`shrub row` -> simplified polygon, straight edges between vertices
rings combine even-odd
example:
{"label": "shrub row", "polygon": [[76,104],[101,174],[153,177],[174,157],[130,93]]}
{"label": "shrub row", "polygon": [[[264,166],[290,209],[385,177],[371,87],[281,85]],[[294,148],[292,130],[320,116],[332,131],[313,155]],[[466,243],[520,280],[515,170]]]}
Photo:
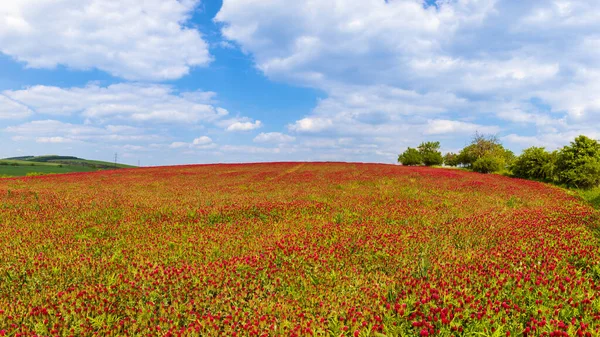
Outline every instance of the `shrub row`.
{"label": "shrub row", "polygon": [[559,150],[548,152],[544,147],[531,147],[524,150],[520,156],[516,157],[513,152],[505,148],[495,136],[487,136],[476,133],[469,145],[464,148],[458,153],[447,153],[442,157],[439,142],[424,142],[416,149],[410,147],[398,157],[398,161],[404,165],[423,165],[430,166],[437,165],[456,166],[482,173],[505,172],[517,177],[561,184],[571,187],[588,188],[600,185],[600,143],[583,135],[579,136],[568,145]]}

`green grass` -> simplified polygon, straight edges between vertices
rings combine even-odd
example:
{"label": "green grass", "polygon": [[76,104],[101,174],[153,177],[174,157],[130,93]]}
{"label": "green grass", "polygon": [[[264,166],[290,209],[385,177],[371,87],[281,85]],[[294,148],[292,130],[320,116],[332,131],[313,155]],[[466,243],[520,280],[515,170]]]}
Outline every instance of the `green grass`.
{"label": "green grass", "polygon": [[[545,181],[541,180],[529,179],[531,180],[538,181],[544,183],[553,185],[563,189],[568,193],[572,195],[577,195],[594,207],[596,209],[600,210],[600,185],[594,188],[588,189],[583,189],[571,188],[567,186],[553,182]],[[510,170],[505,169],[495,173],[509,177],[515,177]],[[469,171],[468,169],[463,168],[459,168],[444,166],[436,166],[434,167],[449,169],[461,169]]]}
{"label": "green grass", "polygon": [[25,176],[29,173],[37,172],[46,174],[50,174],[80,172],[84,172],[97,171],[98,169],[93,168],[89,167],[79,166],[72,166],[64,165],[61,167],[58,165],[40,165],[32,166],[28,165],[10,166],[0,165],[0,176]]}
{"label": "green grass", "polygon": [[17,166],[15,165],[24,166],[58,166],[61,164],[55,163],[39,162],[35,162],[24,160],[3,159],[1,160],[0,161],[0,166],[5,166],[10,165]]}
{"label": "green grass", "polygon": [[600,186],[595,188],[585,190],[581,189],[576,190],[577,193],[585,200],[592,205],[595,209],[600,209]]}
{"label": "green grass", "polygon": [[[85,164],[96,165],[100,166],[115,167],[115,164],[113,163],[102,161],[93,160],[77,159],[69,159],[65,160],[52,160],[48,162],[51,163],[64,163]],[[116,167],[119,168],[134,168],[135,166],[128,165],[124,164],[119,164],[117,163]]]}
{"label": "green grass", "polygon": [[114,163],[94,160],[89,160],[68,156],[63,156],[47,155],[45,156],[27,156],[4,159],[0,159],[0,177],[25,176],[32,173],[49,174],[80,172],[88,172],[106,169],[123,168],[134,168],[135,166],[120,164],[115,165]]}

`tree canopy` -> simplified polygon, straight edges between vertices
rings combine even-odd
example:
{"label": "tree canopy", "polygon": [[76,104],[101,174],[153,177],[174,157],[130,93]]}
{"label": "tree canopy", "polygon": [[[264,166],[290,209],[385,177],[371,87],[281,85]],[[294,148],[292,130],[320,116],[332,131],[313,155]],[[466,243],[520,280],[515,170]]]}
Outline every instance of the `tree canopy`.
{"label": "tree canopy", "polygon": [[423,142],[418,146],[418,150],[421,155],[423,164],[426,166],[443,165],[443,159],[442,155],[440,151],[440,141],[435,142]]}
{"label": "tree canopy", "polygon": [[444,164],[448,166],[458,166],[482,173],[504,172],[517,177],[552,182],[572,187],[583,188],[595,187],[600,185],[600,142],[583,135],[578,136],[568,145],[557,151],[549,152],[544,148],[533,146],[523,150],[520,156],[515,157],[514,153],[504,147],[496,136],[475,133],[470,143],[457,153],[448,152],[443,157],[440,151],[440,142],[436,141],[423,142],[416,148],[409,148],[398,157],[398,161],[406,166],[422,165],[431,166]]}
{"label": "tree canopy", "polygon": [[499,171],[507,167],[514,159],[514,154],[509,150],[505,149],[496,136],[491,135],[489,136],[477,133],[473,137],[471,143],[459,152],[457,161],[460,164],[475,171],[483,173],[489,173]]}
{"label": "tree canopy", "polygon": [[414,148],[408,147],[406,151],[403,153],[399,155],[398,160],[402,165],[409,166],[413,166],[422,165],[423,160],[421,155],[419,151],[418,150]]}

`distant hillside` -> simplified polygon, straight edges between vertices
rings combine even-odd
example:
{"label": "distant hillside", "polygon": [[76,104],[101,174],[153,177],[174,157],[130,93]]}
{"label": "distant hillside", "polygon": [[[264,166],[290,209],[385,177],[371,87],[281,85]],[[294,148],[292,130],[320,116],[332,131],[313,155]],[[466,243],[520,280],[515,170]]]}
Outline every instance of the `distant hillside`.
{"label": "distant hillside", "polygon": [[45,155],[43,156],[23,156],[0,159],[0,177],[5,176],[21,176],[43,174],[62,173],[81,172],[85,172],[110,169],[131,168],[136,166],[121,164],[116,164],[109,162],[93,160],[89,160],[72,156]]}

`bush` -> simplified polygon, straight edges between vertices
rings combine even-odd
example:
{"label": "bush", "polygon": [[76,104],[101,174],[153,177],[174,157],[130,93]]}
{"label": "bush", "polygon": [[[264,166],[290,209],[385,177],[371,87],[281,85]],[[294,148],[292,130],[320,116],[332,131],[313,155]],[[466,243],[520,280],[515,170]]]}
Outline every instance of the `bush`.
{"label": "bush", "polygon": [[454,167],[458,166],[460,164],[459,157],[457,154],[450,152],[445,154],[443,158],[444,162],[444,165]]}
{"label": "bush", "polygon": [[405,152],[399,155],[398,160],[402,165],[409,166],[421,165],[423,163],[423,159],[420,152],[416,149],[412,148],[409,147]]}
{"label": "bush", "polygon": [[[458,164],[460,164],[475,171],[485,173],[500,171],[509,165],[514,159],[514,154],[509,150],[505,149],[495,136],[487,136],[476,133],[471,142],[471,143],[460,151],[457,157]],[[498,167],[494,171],[482,172],[494,167]],[[478,161],[480,161],[476,169],[474,164]]]}
{"label": "bush", "polygon": [[488,156],[484,156],[478,159],[473,163],[472,168],[473,171],[481,173],[489,173],[496,172],[501,170],[505,164],[504,160],[501,158],[489,155]]}
{"label": "bush", "polygon": [[522,154],[515,160],[511,167],[512,174],[521,178],[540,180],[551,181],[555,180],[556,164],[556,152],[549,153],[542,147],[531,147],[524,150]]}
{"label": "bush", "polygon": [[49,173],[37,172],[28,172],[30,173],[26,173],[26,176],[30,177],[31,176],[41,176],[46,175]]}
{"label": "bush", "polygon": [[558,155],[556,167],[558,172],[558,181],[572,187],[588,188],[596,186],[600,184],[600,145],[597,141],[582,135],[576,138],[570,145],[563,148]]}
{"label": "bush", "polygon": [[593,158],[587,158],[573,169],[559,173],[560,182],[572,187],[582,188],[586,189],[595,187],[600,185],[600,160]]}
{"label": "bush", "polygon": [[556,168],[558,173],[558,181],[571,187],[588,188],[600,185],[600,143],[597,141],[582,135],[576,138],[569,146],[566,146],[559,152],[556,164]]}
{"label": "bush", "polygon": [[422,159],[422,163],[427,166],[439,165],[443,165],[443,158],[441,152],[439,151],[440,147],[440,142],[423,142],[418,146],[418,150],[421,155]]}

